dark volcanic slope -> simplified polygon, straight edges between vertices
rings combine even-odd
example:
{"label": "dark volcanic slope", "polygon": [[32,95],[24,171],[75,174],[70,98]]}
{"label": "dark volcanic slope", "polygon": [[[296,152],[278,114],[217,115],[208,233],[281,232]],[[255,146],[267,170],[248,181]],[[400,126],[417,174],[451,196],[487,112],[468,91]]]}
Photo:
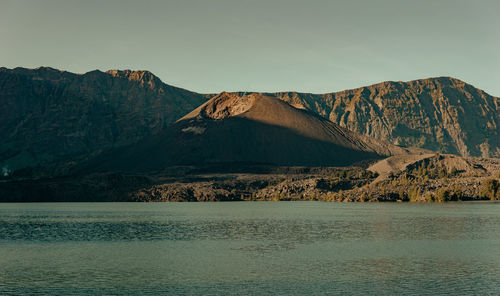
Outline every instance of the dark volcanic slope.
{"label": "dark volcanic slope", "polygon": [[223,93],[213,98],[178,121],[165,132],[128,148],[113,151],[100,157],[94,164],[105,170],[147,171],[158,170],[171,165],[193,165],[223,163],[261,163],[281,165],[325,166],[342,166],[369,159],[373,159],[390,155],[407,153],[407,150],[393,145],[353,133],[327,120],[308,111],[297,109],[280,100],[256,94],[240,96]]}
{"label": "dark volcanic slope", "polygon": [[0,168],[12,170],[52,162],[59,162],[80,155],[84,157],[100,150],[129,144],[161,131],[168,125],[207,100],[201,95],[165,84],[148,71],[121,71],[113,70],[106,72],[94,71],[81,75],[48,68],[27,69],[23,68],[8,69],[0,68],[0,162]]}
{"label": "dark volcanic slope", "polygon": [[397,145],[419,147],[441,152],[457,154],[464,156],[500,157],[500,99],[489,95],[483,91],[455,78],[442,77],[403,82],[385,82],[365,87],[328,94],[310,94],[293,92],[267,93],[265,95],[277,97],[293,105],[310,110],[350,130],[378,139],[384,140]]}

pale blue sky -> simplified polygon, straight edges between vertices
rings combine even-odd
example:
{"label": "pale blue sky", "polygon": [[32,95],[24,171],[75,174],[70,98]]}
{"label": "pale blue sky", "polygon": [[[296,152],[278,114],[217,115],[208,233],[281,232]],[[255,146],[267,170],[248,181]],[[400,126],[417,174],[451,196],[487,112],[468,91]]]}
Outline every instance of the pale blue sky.
{"label": "pale blue sky", "polygon": [[97,69],[143,69],[152,71],[166,83],[200,92],[212,92],[244,90],[253,91],[276,91],[293,90],[305,92],[322,93],[363,86],[387,80],[409,80],[439,76],[452,76],[470,83],[493,95],[500,96],[500,1],[465,1],[457,0],[411,1],[377,0],[367,1],[318,1],[228,0],[130,1],[16,0],[10,1],[0,0],[0,66],[12,68],[18,66],[28,67],[49,66],[79,73]]}

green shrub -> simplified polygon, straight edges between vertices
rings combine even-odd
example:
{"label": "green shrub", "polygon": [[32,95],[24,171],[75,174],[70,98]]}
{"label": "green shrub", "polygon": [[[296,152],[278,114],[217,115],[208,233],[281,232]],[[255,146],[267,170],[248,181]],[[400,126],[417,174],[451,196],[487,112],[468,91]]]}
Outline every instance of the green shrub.
{"label": "green shrub", "polygon": [[412,202],[420,201],[421,198],[420,189],[416,186],[409,190],[408,199]]}
{"label": "green shrub", "polygon": [[398,193],[399,199],[399,200],[404,201],[409,201],[409,197],[408,195],[405,191],[401,189]]}
{"label": "green shrub", "polygon": [[437,202],[446,202],[451,200],[451,196],[450,191],[448,188],[441,188],[436,191],[436,193],[434,199]]}
{"label": "green shrub", "polygon": [[480,192],[480,196],[484,198],[487,198],[491,200],[496,200],[500,199],[499,184],[498,180],[494,179],[489,179],[485,181],[482,184]]}
{"label": "green shrub", "polygon": [[343,201],[344,197],[343,195],[343,191],[341,190],[338,191],[337,200],[339,201]]}
{"label": "green shrub", "polygon": [[465,198],[462,188],[460,185],[455,185],[454,190],[453,188],[452,196],[453,200],[464,200]]}

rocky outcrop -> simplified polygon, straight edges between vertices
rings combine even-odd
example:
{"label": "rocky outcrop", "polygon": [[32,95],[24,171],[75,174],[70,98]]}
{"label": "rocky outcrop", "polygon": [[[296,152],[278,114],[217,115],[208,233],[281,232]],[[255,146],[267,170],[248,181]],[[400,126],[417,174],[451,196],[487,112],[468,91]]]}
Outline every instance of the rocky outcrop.
{"label": "rocky outcrop", "polygon": [[112,70],[106,72],[94,71],[80,75],[45,67],[34,69],[17,68],[13,69],[0,68],[0,164],[0,168],[7,173],[27,167],[48,166],[53,163],[55,169],[62,171],[80,161],[106,149],[123,146],[160,132],[168,125],[206,101],[202,95],[168,85],[148,71]]}
{"label": "rocky outcrop", "polygon": [[310,110],[350,130],[397,145],[423,148],[444,153],[449,153],[467,156],[500,157],[500,99],[457,79],[449,77],[440,77],[404,82],[385,82],[361,88],[326,94],[312,94],[292,92],[266,93],[266,95],[277,97],[295,106]]}

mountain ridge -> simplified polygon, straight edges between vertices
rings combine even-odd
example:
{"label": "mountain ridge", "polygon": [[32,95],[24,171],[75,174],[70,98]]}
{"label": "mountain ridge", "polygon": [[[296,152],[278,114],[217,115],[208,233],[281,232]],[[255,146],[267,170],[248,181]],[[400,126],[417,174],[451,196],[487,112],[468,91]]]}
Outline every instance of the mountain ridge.
{"label": "mountain ridge", "polygon": [[[19,67],[12,69],[0,67],[0,136],[3,140],[0,146],[0,168],[10,171],[37,166],[66,167],[110,148],[125,146],[162,132],[177,120],[189,113],[214,96],[213,94],[200,94],[163,83],[157,76],[147,70],[109,70],[105,72],[98,70],[78,74],[47,67],[32,69]],[[500,157],[500,99],[455,78],[445,76],[414,80],[407,82],[388,81],[345,91],[321,94],[289,92],[261,93],[267,96],[278,98],[295,107],[306,109],[347,129],[370,137],[406,147],[418,147],[435,151],[470,156]],[[241,96],[255,92],[230,92]]]}
{"label": "mountain ridge", "polygon": [[[261,93],[262,94],[279,98],[295,106],[310,110],[350,130],[399,145],[414,146],[446,153],[458,154],[464,156],[500,157],[500,118],[500,98],[492,96],[456,78],[443,76],[436,78],[428,78],[402,82],[387,81],[363,87],[331,93],[320,94],[289,92]],[[235,94],[242,95],[252,92],[235,92]]]}
{"label": "mountain ridge", "polygon": [[171,123],[206,100],[202,95],[166,84],[148,71],[114,71],[104,72],[97,70],[81,74],[77,74],[46,67],[31,69],[17,67],[13,69],[1,68],[0,73],[0,136],[3,140],[0,146],[0,166],[12,171],[29,167],[45,166],[61,167],[61,162],[71,162],[76,158],[86,158],[91,155],[110,148],[129,144],[162,130]]}

